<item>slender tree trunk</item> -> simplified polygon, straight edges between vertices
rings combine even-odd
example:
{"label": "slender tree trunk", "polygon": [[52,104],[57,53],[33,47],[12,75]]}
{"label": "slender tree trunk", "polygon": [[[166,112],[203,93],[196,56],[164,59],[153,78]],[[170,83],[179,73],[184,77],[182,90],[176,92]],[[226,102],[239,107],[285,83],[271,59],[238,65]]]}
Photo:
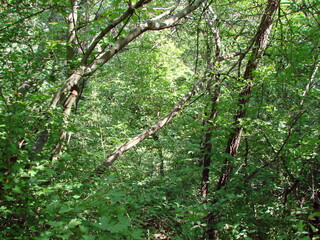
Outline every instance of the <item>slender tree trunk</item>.
{"label": "slender tree trunk", "polygon": [[158,153],[159,159],[160,160],[159,163],[159,174],[160,176],[164,176],[164,158],[161,145],[159,141],[159,137],[156,133],[155,135],[154,133],[153,138],[155,142]]}
{"label": "slender tree trunk", "polygon": [[[222,173],[216,186],[216,190],[219,190],[227,185],[227,182],[233,169],[233,160],[236,156],[240,145],[241,137],[243,130],[243,126],[241,125],[241,121],[246,114],[248,102],[249,102],[254,78],[253,73],[258,67],[268,42],[274,18],[280,4],[280,0],[268,0],[267,6],[263,15],[256,33],[253,39],[251,49],[251,54],[248,61],[242,78],[245,85],[239,94],[239,98],[233,124],[232,131],[229,136],[225,152],[226,153],[231,155],[224,160],[224,164],[222,168]],[[208,214],[208,225],[206,233],[209,239],[217,239],[216,232],[214,226],[217,222],[220,213],[216,214],[212,212]],[[213,199],[213,203],[216,203],[217,199]]]}
{"label": "slender tree trunk", "polygon": [[[75,71],[76,67],[74,60],[76,51],[76,40],[77,30],[76,30],[78,18],[78,14],[79,0],[71,0],[72,11],[70,13],[67,19],[68,27],[68,33],[66,50],[67,72],[66,70],[67,77],[71,76],[74,71]],[[71,89],[69,94],[67,98],[63,104],[63,116],[64,124],[67,125],[67,120],[71,112],[73,106],[75,105],[76,99],[79,94],[79,86],[77,82]],[[59,141],[52,152],[52,159],[55,159],[57,155],[59,155],[63,145],[68,137],[68,133],[65,130],[61,129],[60,137]],[[62,96],[60,96],[60,100],[62,100]]]}
{"label": "slender tree trunk", "polygon": [[[208,84],[209,90],[208,88],[209,95],[210,93],[211,100],[209,104],[209,110],[205,109],[205,119],[203,123],[205,136],[202,145],[201,151],[203,160],[202,167],[203,167],[201,181],[200,194],[204,200],[208,194],[209,184],[209,180],[211,161],[212,147],[212,137],[214,126],[214,122],[217,116],[217,111],[216,107],[219,100],[220,94],[220,83],[219,74],[216,75],[211,77],[215,79],[215,84],[212,93],[212,88],[211,84]],[[209,57],[208,62],[209,69],[214,67],[216,72],[219,72],[219,68],[215,66],[221,57],[221,41],[218,28],[214,27],[213,22],[209,20],[208,24],[211,28],[213,32],[215,43],[215,58],[213,62]],[[210,14],[214,16],[214,20],[218,17],[213,10],[209,7]],[[208,53],[212,49],[211,43],[207,43]],[[212,66],[209,66],[211,62]]]}
{"label": "slender tree trunk", "polygon": [[268,4],[264,13],[257,31],[253,40],[252,50],[251,55],[249,59],[243,76],[243,80],[246,85],[242,90],[239,95],[236,114],[234,117],[234,121],[232,131],[230,134],[225,152],[230,155],[230,156],[225,159],[223,168],[222,169],[222,174],[219,179],[216,189],[218,190],[225,186],[226,186],[228,178],[230,174],[233,169],[232,159],[236,157],[240,144],[243,127],[240,122],[246,114],[247,110],[247,105],[250,99],[251,92],[253,85],[253,73],[258,67],[262,58],[264,52],[268,43],[271,30],[275,15],[278,9],[280,2],[279,0],[268,0]]}
{"label": "slender tree trunk", "polygon": [[67,46],[66,51],[67,49],[67,54],[66,58],[67,62],[67,76],[69,77],[75,69],[76,67],[74,61],[73,62],[76,51],[76,47],[75,49],[76,44],[76,40],[77,30],[76,30],[78,19],[78,13],[79,1],[77,0],[71,0],[72,10],[67,18],[68,28]]}
{"label": "slender tree trunk", "polygon": [[206,112],[205,115],[204,125],[205,129],[205,135],[203,145],[201,150],[203,158],[203,162],[202,167],[203,165],[201,184],[201,195],[203,198],[207,197],[209,184],[209,175],[210,171],[209,168],[211,164],[212,144],[212,137],[214,125],[214,119],[215,121],[217,115],[217,111],[216,106],[219,100],[220,92],[220,86],[216,85],[212,94],[211,92],[211,101],[210,108],[209,112]]}
{"label": "slender tree trunk", "polygon": [[[74,64],[74,58],[76,51],[75,47],[76,45],[76,34],[77,34],[76,30],[78,18],[78,14],[79,0],[70,0],[71,6],[71,10],[67,18],[68,29],[68,33],[66,41],[66,58],[67,66],[66,72],[67,78],[70,77],[75,70],[76,66]],[[49,133],[49,129],[47,127],[38,134],[36,142],[32,148],[32,154],[31,152],[32,158],[35,153],[41,152],[44,146],[47,141]],[[64,120],[66,123],[66,120],[71,111],[71,109],[75,101],[77,94],[78,96],[78,90],[76,93],[77,85],[74,85],[69,95],[63,104],[64,110]],[[52,158],[60,152],[63,143],[67,136],[67,133],[61,130],[60,137],[60,141],[56,145],[52,153],[53,154]],[[55,98],[54,97],[53,102],[55,102],[54,106],[65,97],[64,93],[59,91]]]}
{"label": "slender tree trunk", "polygon": [[[73,106],[75,105],[77,97],[79,94],[79,89],[76,84],[72,89],[71,93],[70,94],[63,105],[64,109],[63,114],[65,116],[63,116],[65,124],[67,123],[67,120],[71,112]],[[56,145],[53,151],[52,152],[52,159],[55,159],[55,155],[59,154],[61,150],[63,145],[66,141],[68,133],[66,131],[62,130],[61,131],[60,136],[60,140]]]}

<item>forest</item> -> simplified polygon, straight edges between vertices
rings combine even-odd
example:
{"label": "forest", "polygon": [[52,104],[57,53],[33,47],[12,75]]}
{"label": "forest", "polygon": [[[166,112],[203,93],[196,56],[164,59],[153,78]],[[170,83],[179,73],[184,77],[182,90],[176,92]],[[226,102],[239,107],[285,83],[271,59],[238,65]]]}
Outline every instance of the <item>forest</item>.
{"label": "forest", "polygon": [[320,239],[320,52],[320,0],[52,0],[3,0],[0,9],[0,239],[73,240],[137,239],[158,240],[298,239],[305,240]]}

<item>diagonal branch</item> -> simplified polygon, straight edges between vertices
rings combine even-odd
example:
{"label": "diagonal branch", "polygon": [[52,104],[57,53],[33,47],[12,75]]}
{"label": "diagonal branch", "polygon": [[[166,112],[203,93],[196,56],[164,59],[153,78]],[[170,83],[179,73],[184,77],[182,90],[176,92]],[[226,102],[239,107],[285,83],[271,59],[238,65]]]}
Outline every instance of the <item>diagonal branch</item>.
{"label": "diagonal branch", "polygon": [[31,14],[18,20],[15,22],[11,23],[4,27],[0,29],[0,33],[1,32],[9,28],[10,28],[10,27],[23,22],[26,20],[31,18],[44,12],[53,8],[57,7],[57,5],[53,5],[49,7],[41,10],[37,12]]}
{"label": "diagonal branch", "polygon": [[179,12],[172,16],[161,22],[153,21],[148,21],[139,25],[139,26],[132,30],[123,38],[119,40],[106,52],[98,59],[96,60],[88,66],[88,74],[91,74],[97,70],[101,66],[106,63],[116,54],[132,41],[139,37],[143,33],[147,31],[154,30],[162,30],[174,26],[179,20],[187,15],[191,12],[198,8],[205,0],[196,0],[193,4],[189,5]]}
{"label": "diagonal branch", "polygon": [[[132,30],[124,37],[115,42],[115,43],[108,51],[100,53],[102,56],[95,59],[90,63],[87,61],[102,38],[116,26],[130,17],[132,13],[134,13],[135,9],[140,7],[152,1],[150,0],[139,0],[133,7],[129,6],[129,9],[119,18],[100,32],[90,45],[82,58],[80,66],[71,73],[66,81],[53,98],[50,107],[52,108],[56,107],[58,103],[64,97],[65,93],[69,92],[69,96],[67,100],[63,105],[64,109],[64,119],[68,118],[75,99],[79,95],[78,86],[82,84],[85,77],[89,77],[93,74],[112,58],[127,45],[132,41],[139,37],[144,32],[152,30],[160,30],[174,26],[182,18],[199,7],[205,0],[195,0],[182,10],[174,15],[161,22],[152,21],[150,20],[140,24]],[[156,126],[155,129],[160,128],[173,118],[179,111],[179,109],[175,109],[175,111]],[[153,129],[145,135],[152,134]],[[60,151],[60,145],[55,152]],[[121,149],[122,153],[128,149],[122,149]],[[110,160],[111,164],[116,158],[114,160]],[[62,132],[61,136],[66,133]],[[143,136],[140,136],[143,141]]]}
{"label": "diagonal branch", "polygon": [[155,133],[167,124],[177,115],[185,108],[191,104],[185,104],[188,100],[202,89],[204,84],[204,79],[201,81],[177,103],[169,114],[168,114],[162,119],[152,126],[147,130],[141,133],[127,142],[122,145],[107,158],[95,171],[98,174],[102,174],[106,168],[112,164],[114,162],[123,154],[130,149],[147,138],[151,135]]}
{"label": "diagonal branch", "polygon": [[[139,37],[143,33],[150,30],[160,30],[174,26],[179,20],[187,15],[191,12],[198,8],[205,0],[197,0],[192,3],[179,12],[165,20],[163,22],[149,21],[141,24],[137,27],[129,32],[124,38],[120,39],[106,52],[99,58],[93,61],[91,64],[87,65],[86,61],[94,49],[94,46],[96,46],[100,40],[96,43],[92,43],[86,53],[81,62],[81,66],[72,74],[70,76],[65,83],[60,89],[52,100],[51,107],[55,107],[59,101],[63,92],[70,91],[72,87],[81,82],[84,76],[90,76],[116,55],[120,51],[127,45],[132,41]],[[140,0],[134,7],[139,6],[142,4],[150,2],[146,0],[144,1]],[[106,32],[111,30],[105,29]],[[104,35],[102,34],[101,39]],[[140,5],[136,5],[139,3]]]}
{"label": "diagonal branch", "polygon": [[93,40],[89,46],[83,57],[82,62],[84,64],[86,64],[88,59],[96,47],[99,42],[114,28],[121,23],[131,16],[134,12],[136,8],[137,9],[141,7],[145,4],[148,3],[144,0],[140,0],[132,7],[130,7],[117,19],[112,22],[97,34],[97,35]]}

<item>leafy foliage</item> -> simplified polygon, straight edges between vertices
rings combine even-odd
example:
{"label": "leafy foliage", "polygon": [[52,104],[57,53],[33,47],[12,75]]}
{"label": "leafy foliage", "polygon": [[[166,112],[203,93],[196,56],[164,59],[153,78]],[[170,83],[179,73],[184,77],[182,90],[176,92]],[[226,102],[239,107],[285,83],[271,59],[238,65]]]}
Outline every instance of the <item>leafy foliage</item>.
{"label": "leafy foliage", "polygon": [[[61,98],[55,107],[49,106],[70,74],[83,65],[85,53],[99,33],[110,26],[110,31],[102,37],[85,62],[91,64],[128,36],[133,30],[153,19],[162,21],[195,1],[120,1],[116,0],[96,1],[7,1],[0,8],[0,52],[1,56],[0,85],[0,213],[0,239],[208,239],[208,232],[214,232],[216,239],[317,239],[319,235],[320,204],[319,171],[319,45],[319,1],[297,1],[282,3],[272,30],[271,38],[259,68],[253,74],[253,86],[246,113],[239,123],[244,129],[238,153],[234,158],[224,152],[232,131],[241,89],[248,83],[240,78],[249,59],[247,53],[265,7],[265,1],[208,1],[169,28],[161,31],[146,32],[126,45],[104,65],[83,76],[70,116],[66,114],[66,98]],[[100,176],[93,171],[119,146],[148,128],[172,110],[173,106],[204,77],[208,84],[172,122],[121,157]],[[200,193],[203,154],[211,158],[208,195],[204,198]],[[217,190],[216,186],[223,173],[224,160],[228,158],[233,165],[226,187]],[[213,103],[212,92],[219,85],[219,102],[214,102],[218,116],[208,119],[208,110]],[[213,147],[207,154],[202,146],[209,128],[211,134],[210,143]],[[54,151],[62,140],[63,132],[68,137],[58,153]],[[70,19],[72,12],[75,28],[70,27]],[[132,7],[142,3],[136,10]]]}

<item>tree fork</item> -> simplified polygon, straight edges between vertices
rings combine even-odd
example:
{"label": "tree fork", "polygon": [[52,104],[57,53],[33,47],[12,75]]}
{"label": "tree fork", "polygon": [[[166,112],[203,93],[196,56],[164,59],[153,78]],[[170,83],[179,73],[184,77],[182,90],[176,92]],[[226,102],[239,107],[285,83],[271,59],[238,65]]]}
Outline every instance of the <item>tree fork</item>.
{"label": "tree fork", "polygon": [[[49,108],[55,108],[60,101],[62,101],[66,94],[70,94],[68,98],[72,97],[72,88],[75,86],[80,86],[83,82],[84,77],[88,77],[92,75],[131,42],[147,31],[161,30],[175,26],[179,20],[183,18],[196,9],[206,0],[195,0],[183,9],[175,14],[160,22],[150,19],[134,28],[125,36],[121,38],[109,49],[98,54],[101,57],[94,56],[93,52],[99,42],[116,26],[122,22],[131,14],[133,10],[141,7],[152,1],[146,0],[140,0],[131,8],[120,17],[101,31],[98,34],[94,40],[90,44],[87,50],[81,60],[81,65],[77,67],[70,65],[72,69],[68,69],[68,77],[62,87],[57,92],[53,98]],[[69,32],[68,43],[75,43],[76,37],[76,30],[75,25],[78,2],[77,0],[72,0],[73,5],[72,12],[69,16]],[[71,103],[68,107],[64,106],[64,119],[69,115],[73,105]],[[41,140],[41,144],[38,144],[37,151],[40,152],[45,144],[47,137],[43,137]],[[70,44],[68,44],[67,54],[67,58],[73,57],[74,49],[70,48]],[[89,63],[87,61],[91,55],[94,60]],[[43,131],[44,134],[49,132],[47,131]],[[64,138],[62,133],[61,135],[62,139]]]}

